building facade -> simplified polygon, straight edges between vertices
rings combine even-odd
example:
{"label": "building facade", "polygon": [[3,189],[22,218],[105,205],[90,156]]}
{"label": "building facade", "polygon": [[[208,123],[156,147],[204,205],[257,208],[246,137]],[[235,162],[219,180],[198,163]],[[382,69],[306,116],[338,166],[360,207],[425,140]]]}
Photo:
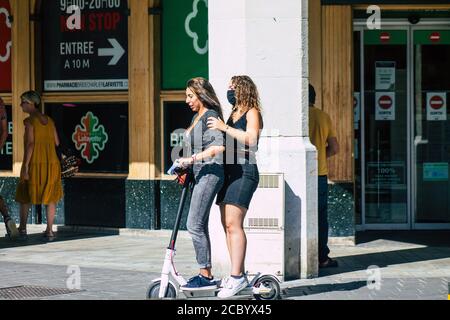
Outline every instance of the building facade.
{"label": "building facade", "polygon": [[[59,0],[0,0],[0,93],[7,105],[10,137],[0,156],[0,186],[13,214],[18,217],[18,207],[13,201],[23,155],[23,114],[19,106],[21,92],[32,89],[42,92],[43,110],[55,120],[63,144],[77,152],[83,162],[76,177],[64,180],[64,200],[58,205],[57,223],[78,226],[151,229],[172,229],[180,190],[166,172],[171,163],[171,150],[182,142],[178,129],[187,127],[192,115],[185,104],[185,83],[191,77],[202,76],[210,79],[222,101],[225,115],[231,111],[225,99],[228,79],[235,74],[250,74],[260,88],[266,124],[258,157],[262,174],[283,173],[285,181],[284,210],[287,224],[292,228],[289,238],[295,240],[289,251],[298,270],[292,273],[307,277],[316,275],[317,211],[315,150],[309,142],[307,124],[307,86],[310,81],[318,93],[316,106],[331,114],[342,150],[330,160],[329,218],[331,243],[355,243],[355,230],[388,229],[450,229],[450,188],[448,179],[450,152],[448,101],[450,89],[450,5],[445,1],[364,1],[312,0],[254,1],[228,0],[113,0],[93,1]],[[255,203],[255,210],[263,210],[265,203]],[[37,222],[36,214],[29,221]]]}

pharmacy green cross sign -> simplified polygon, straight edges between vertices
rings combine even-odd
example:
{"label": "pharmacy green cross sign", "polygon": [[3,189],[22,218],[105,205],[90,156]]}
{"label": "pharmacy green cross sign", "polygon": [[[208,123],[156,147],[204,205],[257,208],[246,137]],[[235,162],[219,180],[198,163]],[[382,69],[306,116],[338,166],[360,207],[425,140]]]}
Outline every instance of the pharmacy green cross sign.
{"label": "pharmacy green cross sign", "polygon": [[91,164],[99,157],[100,151],[103,151],[108,140],[108,136],[103,125],[99,124],[99,119],[93,113],[89,111],[81,120],[81,125],[77,125],[75,131],[72,136],[72,140],[76,146],[77,150],[81,151],[81,156],[87,163]]}
{"label": "pharmacy green cross sign", "polygon": [[162,3],[162,72],[162,88],[166,90],[184,89],[187,81],[191,78],[197,76],[208,77],[208,0],[164,0]]}

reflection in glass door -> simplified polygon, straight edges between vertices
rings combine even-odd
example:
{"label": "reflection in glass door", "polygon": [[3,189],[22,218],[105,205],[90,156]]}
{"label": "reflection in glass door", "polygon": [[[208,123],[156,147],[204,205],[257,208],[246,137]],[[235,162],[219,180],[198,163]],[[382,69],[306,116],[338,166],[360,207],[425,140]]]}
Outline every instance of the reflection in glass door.
{"label": "reflection in glass door", "polygon": [[397,228],[407,228],[408,220],[408,178],[407,173],[408,151],[408,127],[407,123],[408,115],[408,56],[407,51],[408,35],[407,30],[395,29],[388,30],[364,30],[364,146],[364,162],[365,184],[364,188],[365,206],[364,224],[369,225],[393,225]]}
{"label": "reflection in glass door", "polygon": [[415,95],[414,100],[414,148],[413,146],[415,200],[414,228],[423,228],[450,227],[450,196],[449,173],[450,147],[450,121],[448,103],[450,96],[450,29],[432,28],[413,30],[414,88]]}

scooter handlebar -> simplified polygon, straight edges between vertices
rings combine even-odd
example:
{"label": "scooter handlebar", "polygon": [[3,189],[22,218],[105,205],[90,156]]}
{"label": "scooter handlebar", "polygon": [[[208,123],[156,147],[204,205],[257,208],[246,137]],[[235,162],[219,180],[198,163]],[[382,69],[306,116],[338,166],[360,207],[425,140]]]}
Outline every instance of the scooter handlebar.
{"label": "scooter handlebar", "polygon": [[179,159],[175,160],[170,168],[168,169],[167,174],[172,175],[176,174],[175,173],[175,170],[181,168],[179,160],[177,160]]}
{"label": "scooter handlebar", "polygon": [[167,174],[172,175],[178,174],[176,173],[185,169],[187,169],[187,167],[185,167],[180,163],[179,159],[176,159],[173,163],[171,167],[168,169]]}

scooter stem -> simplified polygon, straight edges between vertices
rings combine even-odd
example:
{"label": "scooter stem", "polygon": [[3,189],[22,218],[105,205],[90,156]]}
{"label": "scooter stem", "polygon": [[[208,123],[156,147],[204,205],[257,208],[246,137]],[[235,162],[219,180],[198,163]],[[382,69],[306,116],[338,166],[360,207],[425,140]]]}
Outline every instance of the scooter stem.
{"label": "scooter stem", "polygon": [[188,172],[183,187],[182,191],[181,198],[178,209],[174,227],[169,244],[168,249],[170,249],[174,250],[177,237],[181,221],[182,213],[186,199],[187,193],[189,188],[191,177],[190,179],[191,174],[192,173]]}

